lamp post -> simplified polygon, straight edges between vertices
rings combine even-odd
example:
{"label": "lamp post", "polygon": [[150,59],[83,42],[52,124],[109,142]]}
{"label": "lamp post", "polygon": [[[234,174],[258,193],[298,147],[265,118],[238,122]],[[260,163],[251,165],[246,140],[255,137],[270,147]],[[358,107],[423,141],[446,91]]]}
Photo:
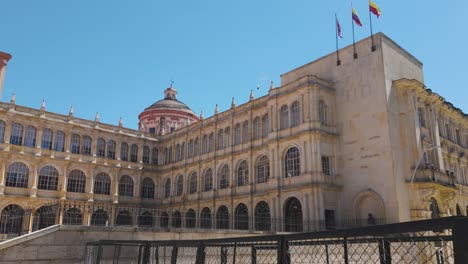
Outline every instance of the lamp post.
{"label": "lamp post", "polygon": [[432,147],[425,149],[423,149],[423,151],[419,158],[417,163],[413,171],[411,179],[411,184],[413,184],[414,178],[419,165],[424,156],[424,154],[428,151],[438,148],[441,148],[441,146],[432,146]]}

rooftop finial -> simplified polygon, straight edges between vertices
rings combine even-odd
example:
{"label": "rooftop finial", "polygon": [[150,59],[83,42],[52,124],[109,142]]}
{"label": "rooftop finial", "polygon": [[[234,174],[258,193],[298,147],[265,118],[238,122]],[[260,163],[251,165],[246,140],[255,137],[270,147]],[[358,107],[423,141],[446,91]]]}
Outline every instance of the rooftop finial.
{"label": "rooftop finial", "polygon": [[251,90],[250,95],[250,100],[253,100],[254,99],[253,90]]}
{"label": "rooftop finial", "polygon": [[124,126],[123,125],[123,121],[121,116],[118,123],[119,128],[120,127]]}
{"label": "rooftop finial", "polygon": [[98,111],[95,116],[95,122],[99,122],[99,117],[100,119]]}
{"label": "rooftop finial", "polygon": [[272,80],[270,83],[270,91],[274,89],[274,85]]}
{"label": "rooftop finial", "polygon": [[39,108],[43,111],[44,111],[46,107],[45,100],[43,99],[41,104],[41,108]]}
{"label": "rooftop finial", "polygon": [[10,104],[15,104],[15,102],[16,98],[15,93],[13,93],[10,100]]}
{"label": "rooftop finial", "polygon": [[74,113],[74,109],[72,105],[69,110],[69,116],[73,116]]}
{"label": "rooftop finial", "polygon": [[170,83],[170,88],[173,88],[173,84],[174,82],[171,78]]}
{"label": "rooftop finial", "polygon": [[218,114],[219,112],[218,104],[216,104],[215,109],[215,114]]}
{"label": "rooftop finial", "polygon": [[203,120],[204,118],[203,110],[202,112],[201,110],[200,116],[200,120]]}
{"label": "rooftop finial", "polygon": [[231,109],[236,107],[235,100],[234,96],[233,98],[232,96]]}

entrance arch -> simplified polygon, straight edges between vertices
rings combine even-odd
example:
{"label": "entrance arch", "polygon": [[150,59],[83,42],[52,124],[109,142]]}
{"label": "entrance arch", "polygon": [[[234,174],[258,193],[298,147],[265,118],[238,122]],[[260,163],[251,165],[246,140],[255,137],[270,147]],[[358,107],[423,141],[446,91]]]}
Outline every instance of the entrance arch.
{"label": "entrance arch", "polygon": [[373,191],[366,191],[361,193],[355,198],[354,205],[355,217],[359,224],[376,224],[385,222],[385,206],[383,201],[377,193]]}
{"label": "entrance arch", "polygon": [[297,198],[293,197],[287,200],[284,209],[284,217],[285,231],[288,232],[302,232],[303,230],[303,218],[302,207],[300,202]]}

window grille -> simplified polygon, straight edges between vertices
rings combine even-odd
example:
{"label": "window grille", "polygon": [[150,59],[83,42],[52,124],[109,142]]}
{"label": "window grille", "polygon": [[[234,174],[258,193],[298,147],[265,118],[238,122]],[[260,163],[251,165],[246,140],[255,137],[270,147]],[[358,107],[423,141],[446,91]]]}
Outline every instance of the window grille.
{"label": "window grille", "polygon": [[230,128],[228,127],[229,128],[225,128],[224,135],[225,139],[224,140],[224,148],[229,147],[230,145],[231,140],[230,137]]}
{"label": "window grille", "polygon": [[262,155],[257,161],[256,171],[257,177],[257,183],[263,183],[268,181],[270,175],[269,160],[267,156],[266,155]]}
{"label": "window grille", "polygon": [[221,129],[218,131],[217,140],[217,149],[219,150],[224,148],[224,133],[223,129]]}
{"label": "window grille", "polygon": [[240,144],[240,133],[241,129],[240,124],[236,124],[234,128],[234,141],[233,145],[237,145]]}
{"label": "window grille", "polygon": [[152,164],[154,165],[158,165],[158,154],[159,156],[158,150],[155,146],[154,148],[153,146],[151,156],[152,160]]}
{"label": "window grille", "polygon": [[260,126],[260,118],[258,117],[256,117],[253,122],[253,139],[255,140],[260,138],[261,129]]}
{"label": "window grille", "polygon": [[111,180],[108,174],[104,173],[100,173],[96,175],[94,183],[94,193],[97,194],[106,195],[110,195],[111,185]]}
{"label": "window grille", "polygon": [[186,218],[186,223],[185,227],[188,228],[195,228],[196,224],[196,220],[195,211],[193,209],[189,209],[186,214],[185,220]]}
{"label": "window grille", "polygon": [[51,150],[53,145],[53,133],[51,129],[45,128],[43,130],[41,143],[41,147],[42,149]]}
{"label": "window grille", "polygon": [[138,146],[136,144],[132,144],[131,148],[131,152],[130,161],[133,162],[138,162]]}
{"label": "window grille", "polygon": [[121,151],[120,156],[122,157],[120,157],[122,161],[128,161],[128,144],[124,142],[125,143],[121,143]]}
{"label": "window grille", "polygon": [[97,157],[105,157],[106,155],[106,143],[104,139],[100,138],[99,138],[97,142],[97,151],[96,153]]}
{"label": "window grille", "polygon": [[54,149],[55,151],[64,152],[65,142],[65,136],[64,132],[60,131],[57,131],[56,134],[55,138]]}
{"label": "window grille", "polygon": [[205,207],[201,212],[200,217],[200,228],[205,229],[211,229],[211,212],[209,208]]}
{"label": "window grille", "polygon": [[321,99],[319,102],[319,118],[322,125],[328,125],[328,111],[327,106]]}
{"label": "window grille", "polygon": [[32,126],[28,126],[26,129],[24,145],[27,146],[31,147],[35,147],[36,143],[36,138],[37,130],[36,128]]}
{"label": "window grille", "polygon": [[194,157],[198,156],[199,150],[199,142],[198,137],[197,137],[194,142],[194,146],[193,155]]}
{"label": "window grille", "polygon": [[170,197],[171,189],[171,180],[169,178],[165,181],[164,190],[164,198],[168,198]]}
{"label": "window grille", "polygon": [[0,120],[0,143],[3,143],[4,142],[5,130],[6,125],[4,121],[2,120]]}
{"label": "window grille", "polygon": [[280,109],[280,130],[285,129],[289,127],[289,109],[287,105],[283,105]]}
{"label": "window grille", "polygon": [[322,156],[322,172],[326,175],[330,175],[332,174],[331,167],[330,157],[326,156]]}
{"label": "window grille", "polygon": [[10,144],[17,145],[22,145],[23,141],[23,126],[20,124],[14,122],[12,125],[10,139]]}
{"label": "window grille", "polygon": [[108,216],[107,212],[101,209],[99,209],[94,212],[91,217],[91,226],[107,226],[108,224]]}
{"label": "window grille", "polygon": [[121,177],[119,183],[119,194],[120,196],[131,197],[133,196],[133,188],[134,184],[132,178],[129,176],[125,175]]}
{"label": "window grille", "polygon": [[197,173],[195,172],[193,172],[190,177],[189,180],[189,194],[192,194],[197,192],[197,183],[198,185],[197,177]]}
{"label": "window grille", "polygon": [[70,192],[83,193],[85,192],[86,178],[85,174],[80,170],[72,170],[69,174],[67,187],[67,191]]}
{"label": "window grille", "polygon": [[38,180],[38,184],[37,188],[39,189],[48,190],[57,190],[58,186],[58,180],[59,174],[57,170],[57,169],[52,166],[45,166],[39,170]]}
{"label": "window grille", "polygon": [[131,214],[127,211],[123,211],[119,212],[116,218],[116,225],[121,226],[131,226],[132,224],[132,218]]}
{"label": "window grille", "polygon": [[115,159],[116,157],[116,145],[115,141],[111,140],[109,140],[107,144],[107,158],[111,159]]}
{"label": "window grille", "polygon": [[214,132],[210,133],[208,140],[208,152],[212,152],[214,149],[214,133],[212,133]]}
{"label": "window grille", "polygon": [[237,170],[237,186],[242,186],[248,184],[248,175],[249,171],[248,170],[248,166],[247,161],[244,160],[239,163]]}
{"label": "window grille", "polygon": [[225,206],[223,205],[219,207],[216,214],[216,228],[219,229],[229,229],[229,217],[228,208]]}
{"label": "window grille", "polygon": [[149,178],[145,178],[142,183],[141,197],[143,198],[150,199],[154,199],[154,194],[155,186],[153,180]]}
{"label": "window grille", "polygon": [[203,192],[210,191],[213,189],[213,173],[211,169],[208,169],[205,173],[203,179],[203,187],[204,185]]}
{"label": "window grille", "polygon": [[82,154],[85,155],[91,155],[91,146],[92,140],[90,136],[83,136],[82,150]]}
{"label": "window grille", "polygon": [[235,210],[235,229],[242,230],[248,230],[249,228],[249,222],[248,209],[246,205],[242,203],[238,205]]}
{"label": "window grille", "polygon": [[79,135],[77,134],[73,134],[71,135],[70,144],[70,149],[71,153],[76,154],[80,154],[80,143],[81,139]]}
{"label": "window grille", "polygon": [[149,164],[150,162],[150,148],[148,146],[144,146],[143,149],[143,158],[142,160],[144,164]]}
{"label": "window grille", "polygon": [[298,101],[294,101],[291,107],[291,127],[294,127],[299,125],[300,123],[300,106]]}
{"label": "window grille", "polygon": [[67,210],[64,215],[63,222],[64,225],[82,225],[83,223],[83,215],[81,211],[77,208],[71,208]]}
{"label": "window grille", "polygon": [[291,177],[298,176],[300,173],[300,161],[299,150],[295,147],[289,148],[285,156],[285,162],[284,160],[285,168],[285,177]]}
{"label": "window grille", "polygon": [[249,125],[248,121],[244,121],[242,128],[242,141],[243,143],[247,143],[249,140]]}
{"label": "window grille", "polygon": [[229,187],[229,168],[227,164],[224,164],[219,170],[218,174],[219,184],[219,189],[224,189]]}
{"label": "window grille", "polygon": [[269,118],[268,114],[265,114],[262,118],[262,137],[264,138],[268,137],[268,134],[270,129],[269,122]]}
{"label": "window grille", "polygon": [[183,187],[184,183],[183,180],[183,176],[181,175],[179,175],[176,182],[176,194],[177,196],[181,196],[183,193]]}
{"label": "window grille", "polygon": [[29,171],[28,167],[24,164],[20,162],[14,162],[8,166],[7,172],[6,185],[7,186],[21,188],[28,188]]}

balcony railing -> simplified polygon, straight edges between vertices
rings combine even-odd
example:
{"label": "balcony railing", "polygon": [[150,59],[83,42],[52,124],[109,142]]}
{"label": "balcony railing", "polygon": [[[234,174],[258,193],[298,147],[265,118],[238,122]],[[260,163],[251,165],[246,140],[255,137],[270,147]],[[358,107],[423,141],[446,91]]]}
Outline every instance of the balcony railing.
{"label": "balcony railing", "polygon": [[431,182],[454,187],[456,182],[456,178],[454,173],[449,171],[442,171],[435,168],[429,164],[426,164],[418,168],[416,172],[414,181],[417,182]]}

